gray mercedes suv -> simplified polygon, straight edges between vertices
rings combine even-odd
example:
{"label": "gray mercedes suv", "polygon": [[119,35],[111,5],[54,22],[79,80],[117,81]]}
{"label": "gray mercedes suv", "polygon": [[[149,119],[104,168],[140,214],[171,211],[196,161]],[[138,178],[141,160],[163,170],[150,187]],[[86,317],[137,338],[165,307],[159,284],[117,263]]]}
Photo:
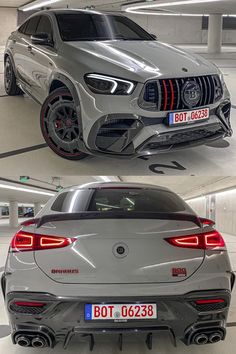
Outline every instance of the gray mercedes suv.
{"label": "gray mercedes suv", "polygon": [[166,188],[151,185],[128,183],[91,183],[65,189],[51,199],[34,219],[27,220],[13,238],[10,246],[2,281],[2,287],[12,330],[13,343],[26,347],[52,347],[60,341],[67,347],[72,337],[87,338],[92,350],[97,334],[116,334],[122,350],[123,337],[129,332],[144,338],[150,350],[152,346],[152,335],[166,332],[175,346],[180,339],[187,345],[195,344],[199,345],[214,343],[226,339],[226,323],[235,276],[232,271],[226,247],[223,238],[214,227],[214,222],[198,217],[181,198]]}
{"label": "gray mercedes suv", "polygon": [[159,41],[131,20],[121,15],[93,11],[64,9],[43,11],[35,14],[9,36],[4,57],[5,67],[5,89],[10,96],[26,92],[42,105],[41,116],[41,129],[46,142],[58,155],[72,160],[85,158],[88,154],[114,156],[128,158],[153,154],[208,143],[215,140],[231,136],[232,132],[230,124],[230,97],[221,73],[217,67],[198,55],[189,53]]}

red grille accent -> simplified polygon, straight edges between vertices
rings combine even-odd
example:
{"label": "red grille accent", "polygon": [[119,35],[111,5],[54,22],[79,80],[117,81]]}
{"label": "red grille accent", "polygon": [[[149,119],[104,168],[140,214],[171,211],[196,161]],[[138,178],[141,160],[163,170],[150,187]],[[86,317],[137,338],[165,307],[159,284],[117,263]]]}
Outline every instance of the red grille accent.
{"label": "red grille accent", "polygon": [[165,80],[163,80],[164,94],[164,111],[166,111],[167,107],[168,94],[167,93],[167,86]]}
{"label": "red grille accent", "polygon": [[174,90],[172,82],[172,80],[169,80],[169,83],[171,91],[171,99],[170,110],[172,110],[174,105],[175,96],[174,95]]}

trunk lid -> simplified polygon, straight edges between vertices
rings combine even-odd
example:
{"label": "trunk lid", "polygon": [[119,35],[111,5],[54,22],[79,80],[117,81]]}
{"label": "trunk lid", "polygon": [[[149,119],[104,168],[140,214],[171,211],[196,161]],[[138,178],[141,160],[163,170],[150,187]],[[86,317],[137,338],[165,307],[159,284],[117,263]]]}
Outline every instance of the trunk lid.
{"label": "trunk lid", "polygon": [[192,276],[198,269],[204,260],[205,250],[197,249],[190,249],[175,247],[166,242],[165,238],[176,236],[182,236],[196,234],[201,232],[201,227],[190,220],[180,220],[137,218],[121,218],[96,219],[53,221],[41,226],[34,231],[38,234],[73,237],[77,240],[71,245],[65,248],[39,251],[35,251],[35,260],[40,269],[48,276],[57,282],[66,283],[108,284],[143,283],[165,283],[182,281]]}

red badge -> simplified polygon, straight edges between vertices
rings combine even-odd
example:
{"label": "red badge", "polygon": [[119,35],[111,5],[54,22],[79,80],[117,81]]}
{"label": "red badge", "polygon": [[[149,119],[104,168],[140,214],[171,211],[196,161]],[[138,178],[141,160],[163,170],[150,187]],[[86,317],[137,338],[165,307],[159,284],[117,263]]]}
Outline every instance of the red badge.
{"label": "red badge", "polygon": [[172,276],[175,277],[186,277],[187,275],[187,269],[185,268],[172,268]]}

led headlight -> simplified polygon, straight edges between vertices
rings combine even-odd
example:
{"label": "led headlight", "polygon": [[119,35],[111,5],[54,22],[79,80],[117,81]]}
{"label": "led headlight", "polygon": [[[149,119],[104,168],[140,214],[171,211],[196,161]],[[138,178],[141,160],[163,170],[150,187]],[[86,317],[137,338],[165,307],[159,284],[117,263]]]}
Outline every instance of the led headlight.
{"label": "led headlight", "polygon": [[220,72],[219,76],[217,76],[215,88],[215,101],[217,101],[221,99],[224,93],[227,89],[224,79],[222,72],[221,74]]}
{"label": "led headlight", "polygon": [[219,76],[220,78],[220,80],[224,91],[227,87],[226,86],[226,84],[224,78],[224,76],[222,72]]}
{"label": "led headlight", "polygon": [[113,77],[97,74],[89,74],[85,75],[85,81],[87,85],[90,89],[93,92],[97,94],[114,95],[130,95],[134,90],[136,84],[133,82]]}

